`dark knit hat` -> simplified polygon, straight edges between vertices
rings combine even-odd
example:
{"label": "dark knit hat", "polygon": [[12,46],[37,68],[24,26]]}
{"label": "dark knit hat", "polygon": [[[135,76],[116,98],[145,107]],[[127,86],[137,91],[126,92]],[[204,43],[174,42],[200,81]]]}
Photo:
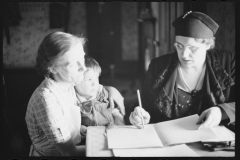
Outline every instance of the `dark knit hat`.
{"label": "dark knit hat", "polygon": [[190,11],[185,14],[177,18],[172,24],[175,29],[175,33],[176,37],[177,35],[186,37],[199,38],[212,38],[215,34],[216,33],[219,26],[215,21],[205,14],[200,12],[194,12]]}

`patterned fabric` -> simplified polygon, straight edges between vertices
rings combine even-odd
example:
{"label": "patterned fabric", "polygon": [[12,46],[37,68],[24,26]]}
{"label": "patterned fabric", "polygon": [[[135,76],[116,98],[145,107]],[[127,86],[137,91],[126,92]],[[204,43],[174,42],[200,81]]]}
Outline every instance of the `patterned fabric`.
{"label": "patterned fabric", "polygon": [[80,108],[82,113],[85,114],[91,113],[93,107],[91,106],[94,106],[95,101],[93,100],[88,100],[90,101],[86,101],[82,103],[79,103]]}
{"label": "patterned fabric", "polygon": [[[40,85],[34,92],[29,101],[25,119],[27,124],[28,130],[35,152],[39,152],[35,155],[33,151],[33,156],[36,156],[40,154],[45,154],[47,156],[56,155],[60,156],[61,155],[54,145],[54,144],[62,142],[72,137],[75,143],[76,144],[80,142],[80,127],[79,120],[81,123],[80,110],[76,105],[75,91],[72,86],[69,88],[64,88],[54,81],[46,77],[45,79]],[[74,119],[79,122],[72,123]]]}
{"label": "patterned fabric", "polygon": [[198,105],[202,99],[202,90],[199,90],[199,94],[197,96],[193,97],[192,98],[191,94],[181,89],[178,89],[178,103],[176,109],[177,110],[176,113],[178,113],[177,117],[183,117],[195,114],[197,114],[197,109]]}
{"label": "patterned fabric", "polygon": [[[112,107],[111,109],[109,104],[108,97],[108,91],[103,87],[99,87],[99,89],[96,98],[88,101],[82,102],[84,103],[79,102],[80,110],[81,108],[82,125],[89,126],[105,126],[113,123],[114,121],[112,114]],[[77,98],[78,97],[81,95],[77,94]]]}

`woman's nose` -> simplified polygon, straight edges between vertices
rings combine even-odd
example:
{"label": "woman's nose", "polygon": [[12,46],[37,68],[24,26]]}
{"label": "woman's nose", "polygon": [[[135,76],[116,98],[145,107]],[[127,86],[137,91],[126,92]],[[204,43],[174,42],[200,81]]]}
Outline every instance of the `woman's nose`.
{"label": "woman's nose", "polygon": [[187,47],[186,46],[183,50],[182,54],[182,58],[183,56],[184,58],[189,57],[190,53],[190,49]]}
{"label": "woman's nose", "polygon": [[79,71],[84,72],[87,70],[87,69],[84,63],[80,63],[78,64],[79,70]]}
{"label": "woman's nose", "polygon": [[83,60],[84,61],[79,61],[78,63],[79,71],[84,72],[87,70],[86,66],[85,65],[85,61]]}
{"label": "woman's nose", "polygon": [[84,73],[87,69],[85,65],[82,65],[82,66]]}

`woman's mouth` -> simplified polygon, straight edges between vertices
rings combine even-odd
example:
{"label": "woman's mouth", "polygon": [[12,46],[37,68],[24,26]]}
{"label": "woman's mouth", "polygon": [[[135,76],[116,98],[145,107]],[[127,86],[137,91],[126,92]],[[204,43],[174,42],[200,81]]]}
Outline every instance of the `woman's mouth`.
{"label": "woman's mouth", "polygon": [[191,60],[187,60],[183,59],[181,60],[185,63],[189,63],[193,61]]}

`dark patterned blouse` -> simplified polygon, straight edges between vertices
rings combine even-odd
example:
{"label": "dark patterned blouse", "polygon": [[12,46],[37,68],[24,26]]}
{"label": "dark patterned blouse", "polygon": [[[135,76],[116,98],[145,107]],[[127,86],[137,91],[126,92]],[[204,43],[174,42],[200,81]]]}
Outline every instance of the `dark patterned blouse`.
{"label": "dark patterned blouse", "polygon": [[197,109],[198,105],[202,99],[203,95],[202,90],[199,90],[198,95],[197,95],[193,97],[192,98],[191,94],[179,88],[178,89],[178,106],[179,116],[182,117],[188,116],[190,115],[197,114]]}

